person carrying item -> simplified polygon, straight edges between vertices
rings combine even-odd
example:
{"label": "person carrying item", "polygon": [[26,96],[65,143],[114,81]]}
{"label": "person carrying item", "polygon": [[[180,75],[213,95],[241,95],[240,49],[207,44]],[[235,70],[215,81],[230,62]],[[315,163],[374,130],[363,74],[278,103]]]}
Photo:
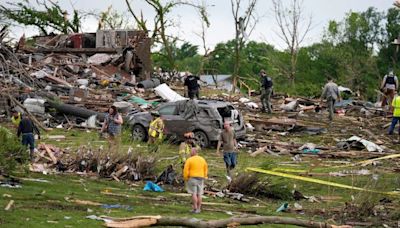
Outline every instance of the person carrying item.
{"label": "person carrying item", "polygon": [[102,133],[104,132],[108,134],[109,152],[118,152],[119,150],[120,137],[121,131],[121,127],[123,123],[123,121],[122,117],[118,112],[117,108],[113,105],[108,109],[108,113],[105,118],[101,131]]}
{"label": "person carrying item", "polygon": [[[393,109],[393,115],[391,124],[389,128],[388,134],[391,135],[393,134],[396,124],[400,121],[400,96],[398,95],[396,95],[393,100],[391,105]],[[400,138],[400,125],[399,127],[399,140]]]}
{"label": "person carrying item", "polygon": [[199,94],[200,86],[198,82],[200,80],[199,76],[193,75],[186,71],[185,76],[184,86],[185,90],[185,96],[190,97],[188,98],[192,99],[196,98],[199,99]]}
{"label": "person carrying item", "polygon": [[183,176],[186,183],[187,191],[192,197],[192,213],[201,213],[202,196],[204,192],[204,181],[208,176],[208,166],[206,160],[202,157],[197,154],[197,149],[192,147],[191,153],[191,157],[187,159],[185,163],[184,168]]}
{"label": "person carrying item", "polygon": [[398,89],[398,79],[396,75],[395,76],[393,70],[390,70],[388,74],[384,76],[383,80],[382,80],[380,88],[384,95],[381,106],[382,106],[383,109],[388,103],[389,107],[390,107],[395,94]]}
{"label": "person carrying item", "polygon": [[271,78],[272,77],[267,76],[267,75],[264,69],[260,71],[261,81],[261,98],[260,96],[262,107],[262,112],[266,112],[266,109],[270,115],[272,112],[271,101],[271,97],[273,90],[273,82]]}
{"label": "person carrying item", "polygon": [[336,83],[334,83],[332,78],[328,77],[328,83],[324,85],[323,91],[321,97],[321,102],[322,104],[323,99],[326,99],[328,107],[329,113],[329,120],[331,121],[333,120],[334,112],[334,106],[336,101],[340,101],[340,95],[338,87]]}
{"label": "person carrying item", "polygon": [[17,135],[19,138],[22,134],[22,139],[21,143],[25,146],[29,146],[30,153],[30,157],[31,161],[33,161],[35,146],[35,139],[34,134],[36,133],[40,140],[40,133],[39,129],[35,126],[31,119],[27,116],[22,116],[22,118],[18,126]]}
{"label": "person carrying item", "polygon": [[164,135],[164,129],[165,127],[163,119],[157,111],[152,111],[151,114],[153,117],[153,121],[150,123],[148,133],[148,137],[149,137],[148,141],[149,151],[152,152],[157,152],[159,148],[159,144],[162,142]]}
{"label": "person carrying item", "polygon": [[237,163],[237,143],[235,134],[234,129],[233,129],[228,121],[224,121],[224,130],[221,132],[217,147],[217,153],[216,151],[217,156],[220,156],[220,151],[221,143],[223,146],[223,158],[226,166],[227,174],[227,178],[229,182],[232,180],[232,170],[236,167]]}

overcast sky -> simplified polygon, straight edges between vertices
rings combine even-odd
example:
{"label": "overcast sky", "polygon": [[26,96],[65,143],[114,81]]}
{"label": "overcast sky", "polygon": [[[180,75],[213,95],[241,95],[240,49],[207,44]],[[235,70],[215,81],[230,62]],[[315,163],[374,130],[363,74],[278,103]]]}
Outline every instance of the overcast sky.
{"label": "overcast sky", "polygon": [[[385,11],[392,6],[394,0],[305,0],[303,5],[306,15],[312,15],[313,21],[313,29],[305,41],[305,45],[307,45],[320,40],[329,20],[342,20],[347,12],[354,11],[364,11],[369,7],[375,7],[380,11]],[[220,42],[224,42],[234,37],[234,24],[231,9],[230,0],[206,0],[208,6],[209,18],[211,25],[207,31],[207,44],[211,47]],[[194,44],[201,45],[201,40],[195,33],[200,31],[200,20],[196,11],[192,8],[184,6],[175,8],[168,17],[174,20],[175,27],[168,30],[181,38]],[[265,41],[275,46],[280,49],[284,48],[283,42],[279,39],[275,33],[277,29],[272,10],[272,0],[258,0],[258,4],[256,8],[257,13],[261,18],[249,40]],[[108,6],[112,5],[114,9],[129,16],[125,2],[125,0],[59,0],[60,5],[64,8],[70,11],[73,7],[81,11],[87,11],[100,12],[106,10]],[[150,24],[153,20],[154,14],[152,9],[144,3],[144,0],[129,0],[137,13],[141,11]],[[84,23],[83,28],[85,32],[94,32],[97,28],[97,20],[93,18],[87,18]],[[21,27],[13,30],[13,36],[18,37],[25,32],[27,36],[37,34],[38,32],[28,27]],[[287,4],[292,0],[282,0],[283,4]],[[2,4],[11,0],[0,0]],[[245,4],[247,0],[242,0]]]}

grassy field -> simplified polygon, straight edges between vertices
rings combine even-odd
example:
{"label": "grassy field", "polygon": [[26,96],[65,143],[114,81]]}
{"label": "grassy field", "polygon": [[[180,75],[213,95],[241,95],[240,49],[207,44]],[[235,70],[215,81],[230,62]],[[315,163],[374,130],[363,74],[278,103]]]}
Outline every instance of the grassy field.
{"label": "grassy field", "polygon": [[[277,192],[289,192],[296,190],[307,196],[323,197],[325,200],[317,202],[286,200],[258,196],[249,203],[240,202],[232,199],[222,199],[205,196],[203,213],[196,215],[189,213],[190,207],[190,199],[183,188],[178,188],[170,186],[163,186],[166,191],[162,193],[151,193],[143,191],[144,182],[127,183],[86,175],[82,176],[75,174],[50,174],[28,173],[21,170],[14,175],[21,181],[21,188],[15,189],[0,187],[0,227],[101,227],[103,222],[85,218],[91,215],[104,215],[116,217],[125,217],[137,215],[167,215],[181,217],[194,217],[204,219],[214,219],[227,218],[233,215],[277,215],[342,223],[350,221],[366,221],[378,224],[385,222],[393,225],[400,217],[400,208],[392,205],[400,205],[397,197],[374,193],[362,192],[284,178],[265,175],[260,174],[260,180],[267,182]],[[278,168],[306,169],[313,173],[320,173],[314,178],[385,192],[394,190],[400,187],[400,179],[398,173],[393,173],[392,168],[398,166],[397,159],[383,161],[379,166],[340,168],[328,168],[337,165],[338,160],[317,158],[319,156],[304,156],[301,162],[293,162],[291,156],[266,156],[250,157],[246,148],[239,153],[239,163],[235,174],[244,173],[247,167],[259,167],[267,169]],[[92,147],[98,147],[107,145],[104,140],[99,139],[97,132],[92,131],[74,130],[68,131],[56,129],[46,134],[53,135],[66,135],[66,140],[49,140],[44,133],[43,142],[61,147],[75,149],[82,145],[88,145]],[[201,155],[205,157],[209,165],[210,177],[206,184],[221,188],[227,185],[223,160],[215,155],[215,149],[201,150]],[[343,127],[325,135],[311,136],[300,134],[293,134],[286,136],[278,136],[274,133],[265,136],[275,140],[301,143],[312,142],[327,145],[334,145],[332,138],[343,133]],[[163,144],[157,162],[156,173],[160,174],[168,165],[175,162],[171,158],[177,155],[178,145]],[[122,153],[126,152],[130,146],[138,153],[146,154],[146,144],[130,141],[129,132],[125,131],[122,138]],[[343,177],[335,177],[323,174],[336,171],[368,169],[371,174],[366,176],[350,175]],[[384,205],[387,216],[383,217],[364,211],[379,205],[381,199],[390,199],[391,203]],[[302,212],[292,212],[278,213],[274,211],[284,202],[288,202],[293,209],[294,202],[300,204],[303,208]],[[101,204],[117,204],[129,206],[131,208],[107,209],[102,208]],[[3,209],[11,200],[15,200],[14,204],[8,212]],[[345,202],[359,206],[354,208],[346,208]],[[352,135],[351,129],[357,131],[356,126],[350,126],[347,134]],[[92,205],[83,205],[81,201],[90,201]],[[284,226],[264,225],[264,227],[288,227]],[[329,167],[321,169],[311,167]],[[351,162],[355,160],[346,160]]]}

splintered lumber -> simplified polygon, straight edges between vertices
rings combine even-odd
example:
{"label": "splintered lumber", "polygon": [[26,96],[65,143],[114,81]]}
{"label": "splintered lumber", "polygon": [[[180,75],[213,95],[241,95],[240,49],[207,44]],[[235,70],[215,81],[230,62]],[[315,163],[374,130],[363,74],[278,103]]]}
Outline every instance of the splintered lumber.
{"label": "splintered lumber", "polygon": [[106,222],[106,227],[121,228],[145,227],[150,226],[180,226],[197,228],[222,227],[230,227],[233,223],[237,226],[242,225],[274,224],[295,225],[303,227],[318,228],[322,227],[326,228],[330,228],[341,227],[339,226],[335,226],[325,222],[319,222],[294,218],[274,216],[252,216],[250,217],[233,217],[226,219],[205,221],[194,218],[163,217],[158,218],[138,219],[129,220],[123,221],[116,221]]}
{"label": "splintered lumber", "polygon": [[10,210],[14,203],[14,200],[10,200],[9,202],[4,209],[6,211]]}
{"label": "splintered lumber", "polygon": [[43,146],[47,153],[51,159],[53,163],[54,164],[56,164],[57,163],[57,159],[54,155],[50,148],[45,144],[43,144]]}

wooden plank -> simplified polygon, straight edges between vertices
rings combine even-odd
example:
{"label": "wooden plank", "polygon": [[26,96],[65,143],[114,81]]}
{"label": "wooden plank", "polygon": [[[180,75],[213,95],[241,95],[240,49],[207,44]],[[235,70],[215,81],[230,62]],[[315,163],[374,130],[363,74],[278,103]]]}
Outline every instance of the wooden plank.
{"label": "wooden plank", "polygon": [[75,53],[73,54],[84,53],[90,54],[97,53],[116,53],[120,51],[121,51],[121,49],[113,48],[39,48],[34,51],[37,53]]}
{"label": "wooden plank", "polygon": [[53,163],[54,164],[56,164],[57,163],[57,159],[54,155],[50,148],[45,144],[43,144],[44,147],[46,151],[51,159]]}

